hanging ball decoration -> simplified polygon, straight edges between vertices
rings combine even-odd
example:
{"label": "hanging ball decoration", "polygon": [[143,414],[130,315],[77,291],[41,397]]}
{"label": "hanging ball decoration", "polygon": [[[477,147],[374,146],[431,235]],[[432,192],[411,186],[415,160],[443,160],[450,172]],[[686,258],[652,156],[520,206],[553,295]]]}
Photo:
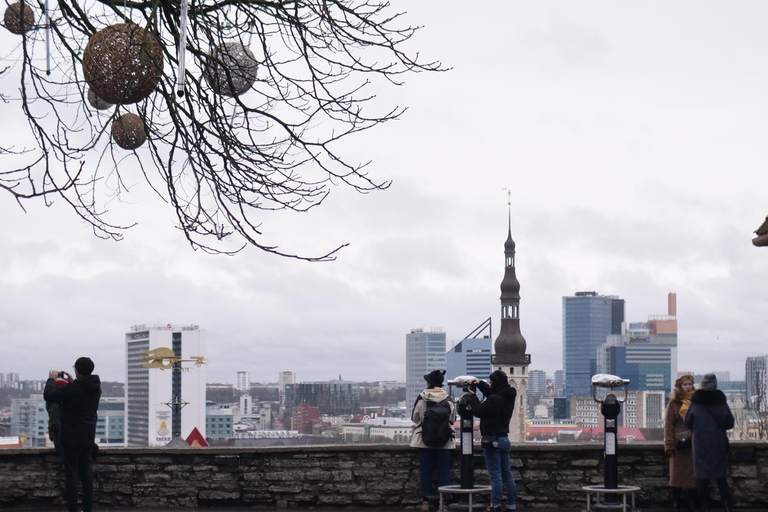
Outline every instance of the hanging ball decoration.
{"label": "hanging ball decoration", "polygon": [[143,121],[137,114],[131,113],[126,113],[114,120],[111,127],[112,138],[117,145],[126,150],[133,150],[141,146],[146,141],[147,136]]}
{"label": "hanging ball decoration", "polygon": [[85,80],[96,95],[103,100],[113,104],[129,104],[138,102],[149,96],[156,88],[162,76],[163,68],[163,59],[161,43],[154,34],[133,23],[111,25],[101,30],[91,37],[85,49],[82,62]]}
{"label": "hanging ball decoration", "polygon": [[257,69],[257,61],[251,51],[241,43],[231,42],[215,48],[208,60],[204,74],[210,86],[216,93],[228,96],[237,96],[249,90],[256,81]]}
{"label": "hanging ball decoration", "polygon": [[90,105],[94,108],[98,110],[103,110],[108,109],[114,105],[106,101],[97,96],[93,90],[89,89],[87,94],[87,98]]}
{"label": "hanging ball decoration", "polygon": [[16,2],[8,6],[4,14],[4,23],[6,28],[11,32],[15,34],[22,34],[34,28],[34,12],[31,6],[23,2]]}

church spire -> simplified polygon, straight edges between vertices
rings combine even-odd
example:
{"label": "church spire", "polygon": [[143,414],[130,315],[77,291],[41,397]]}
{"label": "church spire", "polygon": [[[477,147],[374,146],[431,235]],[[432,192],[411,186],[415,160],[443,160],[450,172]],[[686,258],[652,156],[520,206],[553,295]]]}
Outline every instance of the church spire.
{"label": "church spire", "polygon": [[500,286],[501,290],[501,323],[500,332],[495,342],[495,359],[501,363],[523,363],[527,361],[526,353],[527,344],[520,331],[520,297],[519,293],[520,285],[515,273],[515,243],[511,235],[511,191],[507,190],[509,214],[508,227],[508,236],[504,244],[505,263],[504,276]]}

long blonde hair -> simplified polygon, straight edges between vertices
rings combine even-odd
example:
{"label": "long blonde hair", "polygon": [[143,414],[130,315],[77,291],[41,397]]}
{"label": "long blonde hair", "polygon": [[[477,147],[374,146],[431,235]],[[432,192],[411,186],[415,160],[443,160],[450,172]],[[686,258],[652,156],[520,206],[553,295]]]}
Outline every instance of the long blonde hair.
{"label": "long blonde hair", "polygon": [[670,395],[670,400],[678,405],[682,403],[682,400],[684,396],[684,393],[682,389],[683,382],[690,381],[693,385],[694,381],[694,376],[690,374],[684,374],[677,378],[674,384],[674,388]]}

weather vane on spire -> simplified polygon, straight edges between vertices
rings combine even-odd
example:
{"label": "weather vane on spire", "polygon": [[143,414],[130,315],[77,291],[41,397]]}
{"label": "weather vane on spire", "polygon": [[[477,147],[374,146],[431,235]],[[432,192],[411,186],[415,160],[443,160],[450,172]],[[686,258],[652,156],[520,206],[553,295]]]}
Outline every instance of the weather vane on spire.
{"label": "weather vane on spire", "polygon": [[503,189],[506,193],[508,202],[508,206],[511,206],[511,191],[510,189],[506,187],[502,187],[502,191]]}

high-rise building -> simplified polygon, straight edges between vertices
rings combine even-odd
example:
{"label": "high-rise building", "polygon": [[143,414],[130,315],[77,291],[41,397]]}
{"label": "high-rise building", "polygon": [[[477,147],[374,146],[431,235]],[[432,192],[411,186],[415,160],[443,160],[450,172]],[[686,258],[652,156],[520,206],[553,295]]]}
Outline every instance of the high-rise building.
{"label": "high-rise building", "polygon": [[[170,324],[164,326],[135,325],[125,335],[127,368],[125,392],[126,412],[126,437],[128,446],[163,446],[172,440],[175,434],[186,439],[195,427],[205,438],[206,432],[206,376],[205,365],[197,366],[193,363],[194,359],[205,355],[205,344],[206,332],[195,325],[174,326]],[[156,355],[155,361],[166,368],[155,367],[149,368],[143,365],[148,362],[143,356]],[[162,359],[162,354],[173,354],[173,358],[179,358],[187,361],[174,363],[172,358]]]}
{"label": "high-rise building", "polygon": [[573,296],[563,297],[563,356],[565,397],[591,397],[591,378],[597,371],[596,348],[606,343],[607,336],[614,334],[621,334],[621,326],[624,321],[624,300],[614,296],[603,296],[592,291],[588,292],[578,292]]}
{"label": "high-rise building", "polygon": [[[489,334],[480,337],[480,333],[487,328],[490,333],[490,317],[471,333],[446,353],[446,381],[465,375],[475,376],[479,378],[487,378],[492,371],[491,363],[492,341]],[[459,396],[464,392],[460,389],[453,389],[454,396]]]}
{"label": "high-rise building", "polygon": [[97,413],[98,415],[95,438],[95,442],[100,445],[125,446],[125,399],[122,397],[101,397]]}
{"label": "high-rise building", "polygon": [[285,405],[285,398],[286,394],[285,385],[294,385],[297,381],[295,372],[287,371],[283,371],[278,374],[278,389],[280,405],[283,406]]}
{"label": "high-rise building", "polygon": [[11,399],[11,436],[27,435],[28,445],[32,447],[45,447],[48,442],[48,416],[43,395],[33,394],[29,398]]}
{"label": "high-rise building", "polygon": [[528,408],[527,390],[528,386],[528,367],[531,361],[530,354],[526,354],[527,343],[520,331],[520,284],[516,276],[515,258],[516,250],[516,245],[511,235],[511,212],[508,227],[508,236],[504,244],[504,276],[500,286],[501,323],[500,332],[494,344],[495,353],[492,357],[493,371],[502,370],[507,374],[510,386],[517,390],[517,399],[509,427],[509,439],[513,442],[525,442],[525,415]]}
{"label": "high-rise building", "polygon": [[412,407],[421,391],[425,388],[424,376],[434,370],[446,370],[446,333],[437,327],[426,333],[422,328],[416,328],[406,335],[406,407]]}
{"label": "high-rise building", "polygon": [[246,371],[237,371],[234,376],[234,382],[233,386],[234,390],[239,391],[246,392],[246,393],[250,391],[250,373]]}
{"label": "high-rise building", "polygon": [[747,357],[745,366],[746,384],[746,396],[749,407],[755,409],[763,411],[768,407],[768,402],[765,401],[768,394],[768,355],[762,356]]}
{"label": "high-rise building", "polygon": [[625,323],[622,329],[625,334],[609,335],[605,344],[599,346],[596,351],[597,373],[613,374],[630,380],[630,390],[637,390],[669,392],[672,388],[677,375],[677,320],[674,314],[676,310],[676,294],[670,293],[668,297],[668,315],[652,315],[647,322]]}
{"label": "high-rise building", "polygon": [[554,392],[554,396],[558,398],[564,398],[564,374],[563,370],[556,370],[554,374],[553,384]]}
{"label": "high-rise building", "polygon": [[536,395],[540,397],[546,395],[547,385],[547,379],[546,372],[539,370],[531,370],[529,373],[529,378],[528,395],[531,396]]}

